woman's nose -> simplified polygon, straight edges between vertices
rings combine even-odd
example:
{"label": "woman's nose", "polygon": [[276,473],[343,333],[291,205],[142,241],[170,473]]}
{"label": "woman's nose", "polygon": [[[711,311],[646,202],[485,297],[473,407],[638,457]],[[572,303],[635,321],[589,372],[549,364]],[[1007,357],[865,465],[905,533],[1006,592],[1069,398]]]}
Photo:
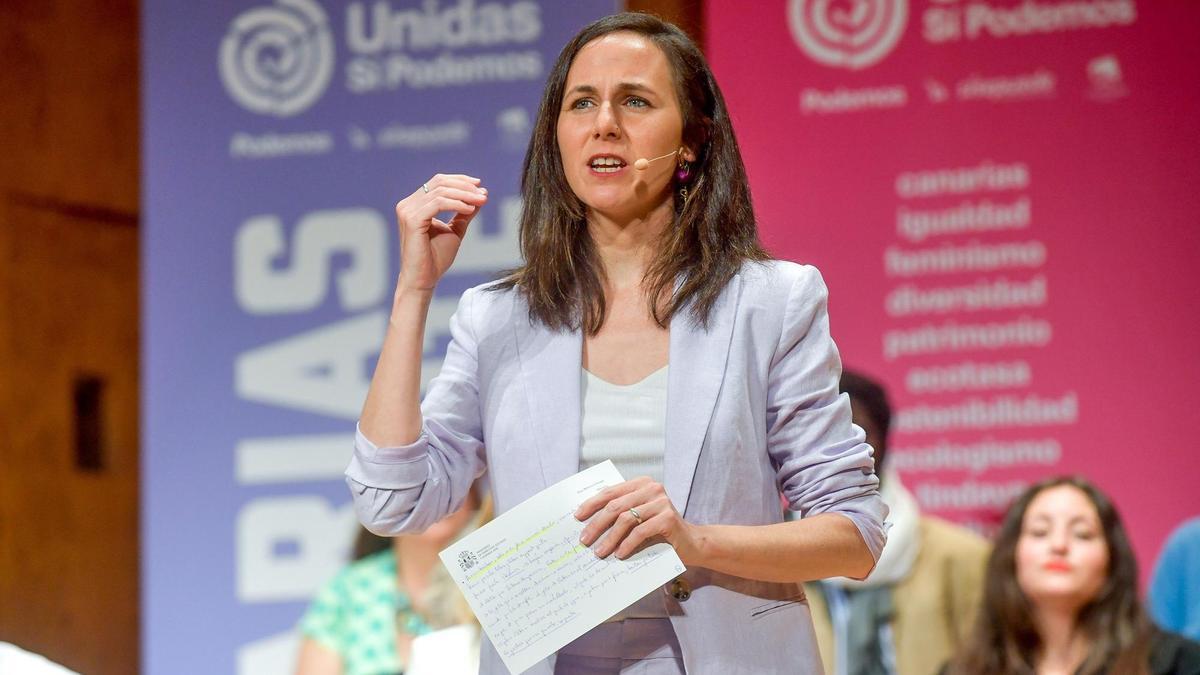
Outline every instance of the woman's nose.
{"label": "woman's nose", "polygon": [[1051,550],[1057,553],[1066,553],[1069,548],[1070,537],[1068,533],[1055,533],[1050,539]]}
{"label": "woman's nose", "polygon": [[606,102],[600,105],[594,119],[594,137],[598,139],[603,138],[619,138],[621,134],[620,124],[615,110],[611,104]]}

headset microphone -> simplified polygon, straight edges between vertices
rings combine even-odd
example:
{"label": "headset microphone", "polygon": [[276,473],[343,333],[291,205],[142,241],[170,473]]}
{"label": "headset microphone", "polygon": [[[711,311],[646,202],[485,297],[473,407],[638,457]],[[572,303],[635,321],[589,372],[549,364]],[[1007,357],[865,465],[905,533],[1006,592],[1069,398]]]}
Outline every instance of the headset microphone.
{"label": "headset microphone", "polygon": [[682,148],[652,159],[642,158],[637,159],[634,163],[635,170],[643,171],[653,162],[670,156],[677,155],[682,149]]}

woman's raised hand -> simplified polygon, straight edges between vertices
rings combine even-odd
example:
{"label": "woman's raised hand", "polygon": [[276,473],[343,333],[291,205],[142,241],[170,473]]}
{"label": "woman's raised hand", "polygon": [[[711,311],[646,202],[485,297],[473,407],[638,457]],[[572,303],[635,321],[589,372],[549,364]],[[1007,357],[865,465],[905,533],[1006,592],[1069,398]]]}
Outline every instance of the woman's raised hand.
{"label": "woman's raised hand", "polygon": [[[487,189],[480,186],[480,179],[460,174],[437,174],[410,195],[397,203],[396,210],[401,246],[401,264],[398,289],[408,290],[431,291],[453,262],[470,222],[487,200]],[[438,213],[452,213],[453,217],[447,223],[437,218]]]}

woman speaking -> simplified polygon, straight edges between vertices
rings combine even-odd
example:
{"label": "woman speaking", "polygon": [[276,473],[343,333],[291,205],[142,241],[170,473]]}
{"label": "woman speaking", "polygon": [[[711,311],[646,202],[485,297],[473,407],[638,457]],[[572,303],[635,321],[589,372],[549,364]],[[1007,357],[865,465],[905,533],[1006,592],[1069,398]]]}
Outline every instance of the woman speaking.
{"label": "woman speaking", "polygon": [[[435,286],[452,263],[470,221],[487,202],[487,189],[478,177],[438,173],[397,204],[402,256],[390,324],[363,411],[347,476],[361,521],[381,535],[421,530],[457,508],[477,476],[487,469],[498,514],[581,469],[611,459],[629,480],[584,503],[576,517],[588,521],[581,540],[599,556],[627,556],[649,542],[668,541],[689,571],[613,617],[529,673],[820,673],[821,666],[800,581],[833,576],[866,577],[886,539],[871,453],[837,389],[841,363],[829,334],[825,287],[816,269],[770,259],[758,242],[747,180],[723,98],[700,51],[678,28],[645,14],[620,14],[593,22],[565,47],[549,75],[523,168],[520,234],[524,264],[502,280],[466,291],[451,322],[452,338],[442,370],[419,401],[423,327]],[[497,653],[484,642],[481,673],[506,672]],[[779,494],[804,518],[783,523]]]}

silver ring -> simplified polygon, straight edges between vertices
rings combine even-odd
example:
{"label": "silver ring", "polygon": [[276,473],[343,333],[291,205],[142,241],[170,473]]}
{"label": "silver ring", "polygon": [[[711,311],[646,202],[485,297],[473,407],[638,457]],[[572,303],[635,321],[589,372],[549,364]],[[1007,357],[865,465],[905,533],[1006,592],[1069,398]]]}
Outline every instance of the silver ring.
{"label": "silver ring", "polygon": [[429,189],[427,185],[428,184],[423,183],[421,187],[423,188],[424,193],[428,194],[429,193]]}
{"label": "silver ring", "polygon": [[639,525],[643,522],[643,520],[639,512],[631,506],[628,510],[631,515],[635,518]]}

